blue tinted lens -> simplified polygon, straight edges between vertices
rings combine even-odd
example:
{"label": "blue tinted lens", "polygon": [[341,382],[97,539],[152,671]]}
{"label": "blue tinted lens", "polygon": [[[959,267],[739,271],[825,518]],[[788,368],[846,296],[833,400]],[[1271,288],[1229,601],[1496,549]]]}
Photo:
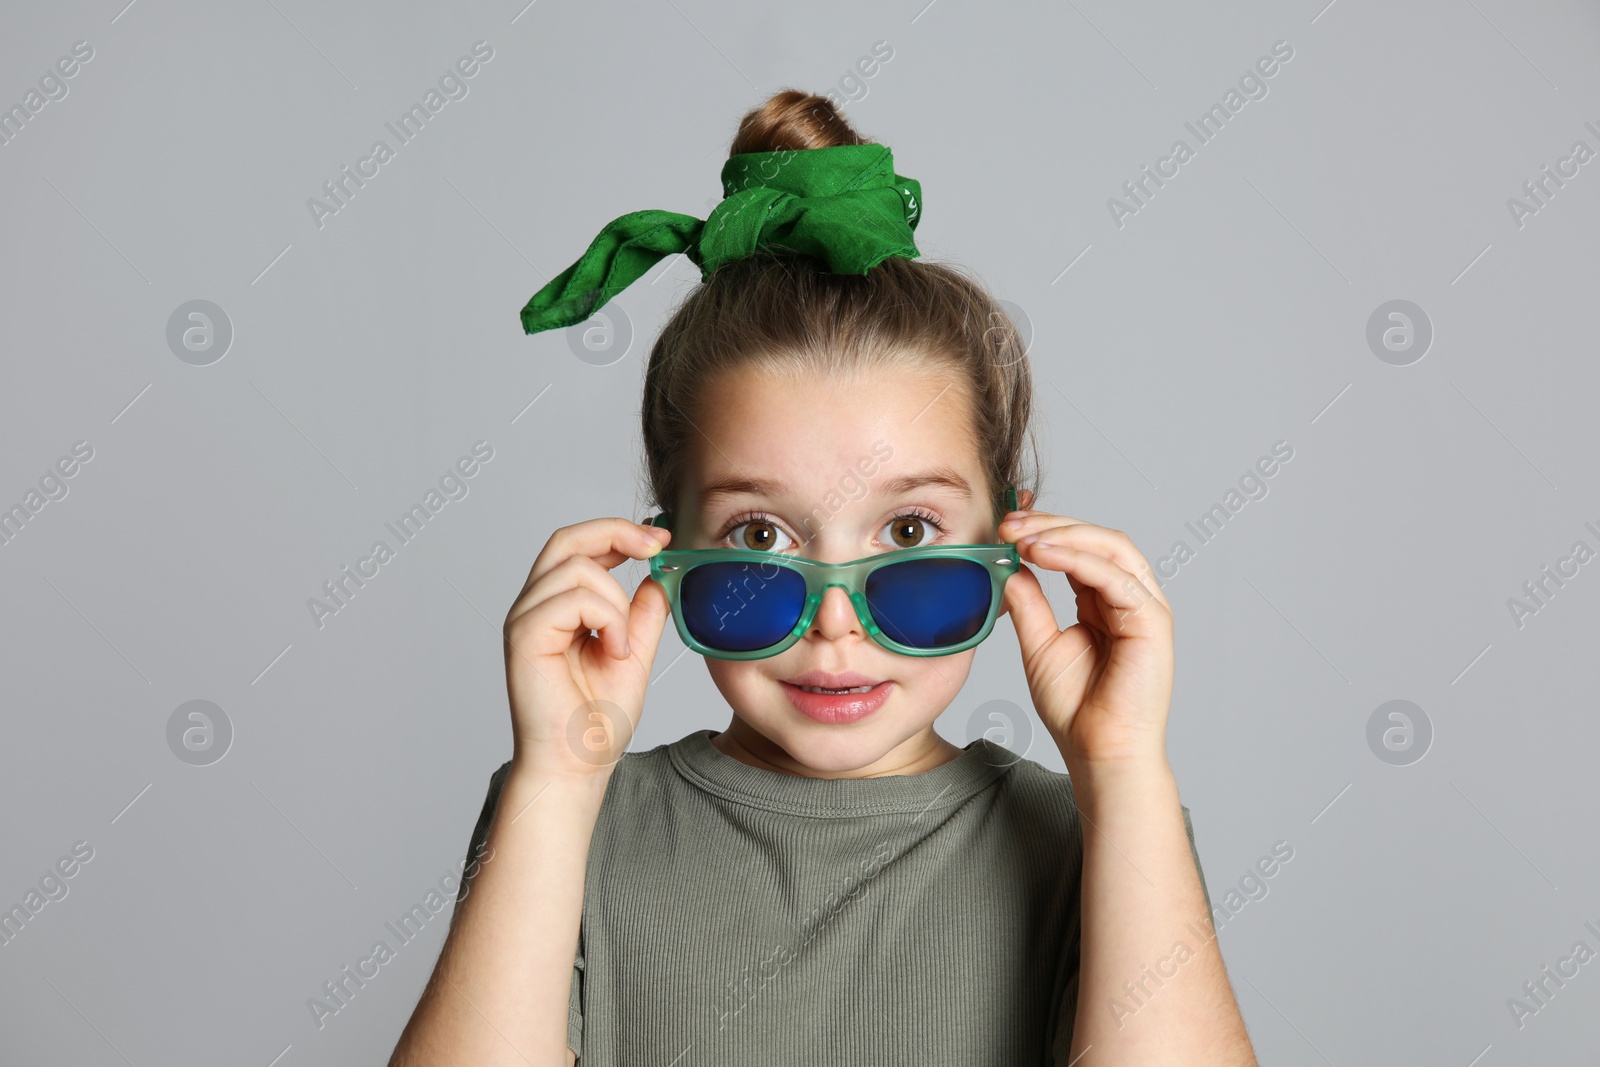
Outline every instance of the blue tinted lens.
{"label": "blue tinted lens", "polygon": [[968,559],[930,558],[886,565],[871,572],[867,577],[865,593],[874,619],[887,637],[907,647],[924,649],[955,645],[979,633],[990,609],[992,590],[991,578],[982,564]]}
{"label": "blue tinted lens", "polygon": [[679,589],[680,609],[690,635],[707,647],[723,651],[751,651],[774,645],[790,633],[802,613],[806,596],[805,578],[797,571],[780,565],[739,561],[708,563],[693,567],[683,575]]}

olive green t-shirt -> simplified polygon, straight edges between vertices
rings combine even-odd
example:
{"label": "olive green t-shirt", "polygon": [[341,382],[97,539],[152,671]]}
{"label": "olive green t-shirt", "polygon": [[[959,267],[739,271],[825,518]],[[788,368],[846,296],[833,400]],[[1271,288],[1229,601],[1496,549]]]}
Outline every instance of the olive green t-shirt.
{"label": "olive green t-shirt", "polygon": [[[1066,1067],[1077,997],[1082,841],[1070,778],[979,737],[955,759],[922,774],[852,779],[817,779],[754,768],[718,750],[704,729],[646,751],[626,753],[612,770],[592,837],[570,1004],[568,1043],[584,1067],[824,1064],[929,1065],[1045,1064]],[[470,861],[487,835],[509,761],[495,771],[467,853]],[[1183,807],[1185,827],[1199,869],[1188,809]]]}

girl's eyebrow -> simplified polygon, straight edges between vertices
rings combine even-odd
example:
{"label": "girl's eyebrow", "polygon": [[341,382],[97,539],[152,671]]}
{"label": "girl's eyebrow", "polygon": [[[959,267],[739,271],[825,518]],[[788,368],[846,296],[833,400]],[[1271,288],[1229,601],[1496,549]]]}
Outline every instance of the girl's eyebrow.
{"label": "girl's eyebrow", "polygon": [[749,495],[768,497],[781,497],[785,491],[783,483],[773,480],[754,479],[741,476],[733,476],[715,481],[703,487],[700,495],[702,506],[710,508],[719,498],[728,496]]}
{"label": "girl's eyebrow", "polygon": [[957,471],[949,467],[940,467],[917,473],[898,476],[885,481],[878,487],[880,495],[901,495],[915,489],[931,486],[940,486],[951,490],[964,498],[970,498],[972,494],[971,486]]}
{"label": "girl's eyebrow", "polygon": [[[971,484],[954,468],[943,466],[920,472],[896,476],[880,483],[876,491],[878,495],[901,495],[920,488],[935,486],[946,488],[964,498],[972,497]],[[701,498],[704,506],[710,507],[722,496],[750,495],[776,498],[786,495],[788,486],[777,480],[732,476],[709,483],[702,489]]]}

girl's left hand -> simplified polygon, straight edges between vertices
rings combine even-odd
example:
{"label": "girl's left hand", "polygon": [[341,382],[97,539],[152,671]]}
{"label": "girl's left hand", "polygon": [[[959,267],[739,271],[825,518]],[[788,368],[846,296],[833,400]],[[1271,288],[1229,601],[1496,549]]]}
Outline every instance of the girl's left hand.
{"label": "girl's left hand", "polygon": [[1165,733],[1174,669],[1172,612],[1150,565],[1125,533],[1078,520],[1034,511],[1013,512],[1000,527],[1001,539],[1018,543],[1018,557],[1026,563],[1064,573],[1076,595],[1077,623],[1058,631],[1055,614],[1035,575],[1025,566],[1005,584],[1004,601],[1018,635],[1028,685],[1038,714],[1066,757],[1094,763],[1165,759]]}

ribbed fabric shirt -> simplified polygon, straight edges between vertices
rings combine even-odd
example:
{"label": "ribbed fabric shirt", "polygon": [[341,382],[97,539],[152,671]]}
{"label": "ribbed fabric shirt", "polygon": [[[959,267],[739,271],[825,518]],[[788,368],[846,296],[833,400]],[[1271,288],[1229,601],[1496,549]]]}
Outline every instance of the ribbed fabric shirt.
{"label": "ribbed fabric shirt", "polygon": [[[569,1012],[568,1043],[583,1067],[829,1064],[1066,1066],[1077,1002],[1082,834],[1070,778],[979,737],[942,766],[916,775],[829,779],[789,775],[750,766],[718,750],[704,728],[666,745],[623,755],[611,772],[591,841]],[[469,862],[488,833],[509,761],[495,771],[469,847]],[[1199,869],[1189,811],[1182,807],[1191,850]]]}

